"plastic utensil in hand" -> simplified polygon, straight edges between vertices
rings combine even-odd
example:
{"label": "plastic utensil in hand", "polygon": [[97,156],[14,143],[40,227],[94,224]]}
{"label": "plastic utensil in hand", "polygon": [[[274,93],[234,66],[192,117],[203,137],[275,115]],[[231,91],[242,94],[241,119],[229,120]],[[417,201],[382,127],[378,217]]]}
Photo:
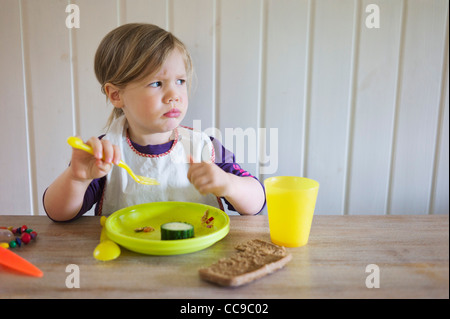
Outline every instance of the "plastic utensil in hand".
{"label": "plastic utensil in hand", "polygon": [[[158,181],[152,178],[137,175],[131,170],[129,166],[122,161],[120,161],[117,165],[122,168],[124,168],[135,181],[141,184],[146,185],[159,185]],[[69,145],[73,147],[87,152],[93,155],[93,152],[92,147],[84,143],[80,138],[76,137],[69,137],[67,141]]]}
{"label": "plastic utensil in hand", "polygon": [[106,220],[106,216],[102,216],[100,220],[101,226],[102,224],[102,229],[100,237],[100,242],[95,249],[93,253],[94,257],[98,260],[105,261],[113,260],[120,256],[121,251],[119,246],[114,242],[109,239],[106,235],[104,225]]}
{"label": "plastic utensil in hand", "polygon": [[0,263],[10,268],[28,275],[36,277],[43,277],[43,272],[31,263],[26,260],[8,249],[0,247]]}

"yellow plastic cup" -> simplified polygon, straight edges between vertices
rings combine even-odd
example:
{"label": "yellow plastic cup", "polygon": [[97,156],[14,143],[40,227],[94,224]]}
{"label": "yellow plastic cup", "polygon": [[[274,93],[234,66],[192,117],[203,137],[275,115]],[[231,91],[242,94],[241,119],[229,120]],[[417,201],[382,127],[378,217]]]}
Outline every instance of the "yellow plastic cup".
{"label": "yellow plastic cup", "polygon": [[267,206],[271,241],[276,244],[287,247],[299,247],[307,244],[309,237],[315,206],[319,187],[319,183],[314,180],[302,177],[290,176],[280,176],[268,178],[264,182],[266,193]]}

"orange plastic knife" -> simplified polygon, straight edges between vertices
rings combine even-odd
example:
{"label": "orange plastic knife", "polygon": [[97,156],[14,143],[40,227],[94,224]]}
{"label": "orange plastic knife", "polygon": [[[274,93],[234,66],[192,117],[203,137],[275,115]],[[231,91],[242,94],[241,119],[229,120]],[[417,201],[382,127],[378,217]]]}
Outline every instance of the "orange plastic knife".
{"label": "orange plastic knife", "polygon": [[15,270],[31,276],[38,277],[43,277],[43,272],[38,268],[31,263],[26,260],[8,249],[0,247],[0,264]]}

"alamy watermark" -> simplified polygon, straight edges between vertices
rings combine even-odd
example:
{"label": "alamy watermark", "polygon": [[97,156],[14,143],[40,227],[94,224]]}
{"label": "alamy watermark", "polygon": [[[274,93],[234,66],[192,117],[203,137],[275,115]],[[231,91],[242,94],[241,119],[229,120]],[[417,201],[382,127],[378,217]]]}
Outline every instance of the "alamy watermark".
{"label": "alamy watermark", "polygon": [[366,27],[370,29],[375,28],[377,29],[380,28],[380,9],[378,5],[374,4],[370,4],[366,6],[365,11],[367,13],[369,13],[366,18],[365,23]]}
{"label": "alamy watermark", "polygon": [[[365,283],[366,287],[370,289],[375,288],[380,288],[380,269],[378,265],[374,264],[368,264],[365,269],[365,272],[370,274],[366,278]],[[65,272],[70,274],[66,278],[65,283],[66,287],[70,289],[76,288],[80,288],[80,269],[78,265],[74,264],[70,264],[66,266]]]}
{"label": "alamy watermark", "polygon": [[70,264],[66,266],[65,272],[70,274],[66,277],[65,283],[66,287],[70,289],[75,288],[80,288],[80,269],[78,265],[74,264]]}
{"label": "alamy watermark", "polygon": [[[380,28],[380,7],[376,4],[368,4],[365,9],[365,13],[370,13],[366,16],[365,25],[368,29],[376,28],[376,29]],[[65,13],[69,13],[65,21],[66,27],[70,29],[73,28],[80,28],[80,9],[78,5],[74,4],[70,4],[66,6]]]}
{"label": "alamy watermark", "polygon": [[[239,127],[235,128],[224,128],[224,134],[218,129],[213,127],[202,129],[201,124],[201,120],[193,120],[193,127],[194,131],[202,132],[209,136],[211,136],[219,142],[228,150],[235,154],[235,162],[242,163],[259,164],[259,174],[275,174],[278,168],[278,128],[260,128],[256,129],[248,126],[245,130]],[[225,156],[225,162],[233,163],[233,159]],[[222,159],[222,153],[215,153],[216,159]]]}
{"label": "alamy watermark", "polygon": [[370,289],[373,288],[380,288],[380,269],[378,265],[374,264],[370,264],[366,266],[365,271],[365,272],[370,274],[366,277],[365,283],[366,287]]}
{"label": "alamy watermark", "polygon": [[66,27],[70,29],[73,28],[80,28],[80,9],[78,5],[74,4],[70,4],[66,6],[65,13],[69,13],[65,21]]}

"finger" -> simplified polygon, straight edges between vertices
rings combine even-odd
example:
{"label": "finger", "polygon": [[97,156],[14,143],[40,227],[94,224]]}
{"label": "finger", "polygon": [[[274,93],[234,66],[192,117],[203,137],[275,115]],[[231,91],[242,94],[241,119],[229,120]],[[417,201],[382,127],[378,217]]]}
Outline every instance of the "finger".
{"label": "finger", "polygon": [[121,160],[121,154],[120,147],[117,145],[113,145],[114,154],[113,161],[114,164],[118,165]]}
{"label": "finger", "polygon": [[192,183],[192,174],[198,167],[198,165],[194,165],[192,164],[196,164],[192,156],[189,154],[187,157],[190,167],[189,165],[189,169],[187,175],[188,180]]}
{"label": "finger", "polygon": [[192,178],[192,183],[194,186],[199,192],[203,194],[209,190],[209,188],[212,182],[212,176],[208,174],[208,170],[197,170],[192,173],[191,180]]}
{"label": "finger", "polygon": [[93,150],[94,156],[97,159],[102,159],[103,155],[103,149],[102,144],[98,138],[96,137],[92,137],[85,143],[91,146]]}
{"label": "finger", "polygon": [[208,182],[204,177],[200,177],[193,180],[193,185],[197,190],[197,191],[203,195],[206,193],[206,190],[208,186]]}
{"label": "finger", "polygon": [[196,188],[202,195],[205,195],[209,193],[214,193],[215,185],[212,180],[208,179],[203,179],[205,180],[200,181]]}
{"label": "finger", "polygon": [[193,183],[199,178],[203,175],[205,174],[205,170],[202,164],[203,163],[194,163],[192,164],[191,164],[189,169],[188,172],[188,180],[192,183]]}
{"label": "finger", "polygon": [[111,168],[112,164],[104,162],[103,160],[97,159],[96,161],[96,165],[97,167],[102,173],[107,174]]}
{"label": "finger", "polygon": [[197,189],[201,189],[209,185],[211,181],[210,180],[208,176],[202,176],[196,179],[195,185]]}
{"label": "finger", "polygon": [[192,180],[192,175],[195,170],[195,167],[192,165],[191,164],[188,170],[187,175],[188,180],[192,183],[193,179]]}
{"label": "finger", "polygon": [[103,160],[107,163],[112,163],[114,152],[114,150],[112,144],[109,140],[103,139],[101,141],[103,148]]}

